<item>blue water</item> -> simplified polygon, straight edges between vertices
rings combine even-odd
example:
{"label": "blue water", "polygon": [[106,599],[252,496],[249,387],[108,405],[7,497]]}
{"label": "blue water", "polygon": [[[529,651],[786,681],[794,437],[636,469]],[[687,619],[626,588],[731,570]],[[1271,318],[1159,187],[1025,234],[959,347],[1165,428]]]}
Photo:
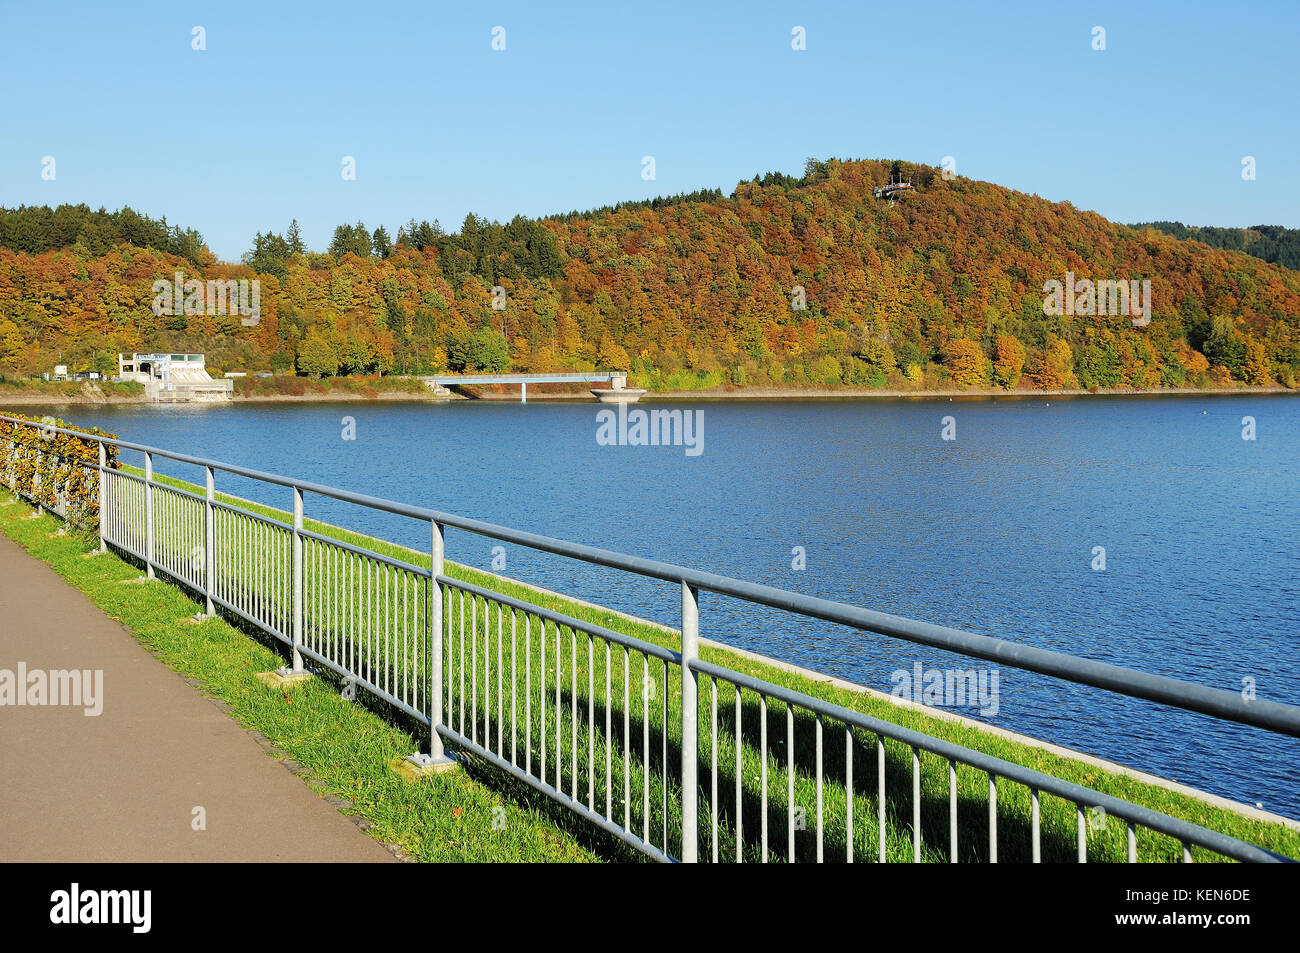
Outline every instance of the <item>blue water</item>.
{"label": "blue water", "polygon": [[[705,403],[671,406],[703,410],[703,453],[691,457],[683,447],[598,446],[596,404],[458,402],[445,405],[316,404],[209,407],[63,408],[63,417],[108,428],[126,439],[304,478],[590,544],[679,563],[1236,691],[1250,678],[1260,698],[1300,703],[1300,491],[1300,400],[1286,397],[1208,397]],[[1300,741],[1003,668],[995,723],[1300,818]],[[886,690],[896,669],[982,664],[898,641],[703,595],[701,634]],[[678,621],[678,592],[669,585],[507,546],[506,574],[673,625]],[[308,496],[307,514],[427,549],[427,530],[414,522]],[[448,535],[448,557],[489,569],[495,542],[455,531]],[[288,494],[220,475],[218,488],[287,507]],[[160,471],[202,480],[193,468],[159,463]],[[957,440],[941,440],[941,417],[954,416]],[[1257,439],[1241,438],[1245,415],[1256,419]],[[793,547],[805,547],[806,570],[792,569]],[[1096,546],[1105,547],[1106,570],[1092,569]],[[341,439],[347,416],[355,418],[356,440]]]}

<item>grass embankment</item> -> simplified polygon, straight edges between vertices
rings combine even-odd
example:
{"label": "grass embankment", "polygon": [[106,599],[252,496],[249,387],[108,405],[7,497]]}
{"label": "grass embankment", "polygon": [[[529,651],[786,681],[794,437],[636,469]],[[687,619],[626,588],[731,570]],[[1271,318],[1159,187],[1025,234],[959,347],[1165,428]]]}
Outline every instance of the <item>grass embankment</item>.
{"label": "grass embankment", "polygon": [[[507,859],[513,855],[490,824],[452,826],[464,845],[447,851],[448,822],[425,823],[458,796],[476,808],[501,802],[525,813],[528,844],[552,844],[547,835],[567,840],[562,855],[627,857],[627,848],[602,835],[583,835],[583,824],[494,769],[471,760],[467,778],[411,787],[394,786],[382,762],[415,747],[401,723],[339,699],[329,680],[312,682],[303,696],[268,693],[248,673],[280,664],[278,656],[216,619],[195,627],[178,621],[194,604],[173,586],[153,583],[171,602],[166,618],[130,618],[138,610],[118,589],[106,610],[140,632],[177,626],[166,660],[231,702],[242,721],[257,728],[372,817],[381,836],[428,860],[465,856]],[[606,667],[599,649],[591,657],[570,631],[547,630],[548,662],[540,667],[541,637],[511,639],[508,620],[499,649],[489,628],[448,646],[448,660],[499,652],[491,677],[479,666],[480,700],[492,710],[493,735],[497,730],[497,705],[507,714],[514,699],[521,703],[513,736],[519,760],[530,742],[536,767],[544,723],[552,746],[548,779],[587,801],[588,777],[597,808],[605,806],[604,768],[607,752],[613,772],[613,817],[621,820],[625,782],[631,795],[628,809],[635,832],[647,827],[657,845],[666,818],[670,850],[677,852],[676,746],[668,739],[669,797],[654,770],[648,778],[638,765],[647,735],[652,767],[664,751],[662,700],[667,697],[669,725],[679,723],[677,673],[671,665],[665,686],[657,660],[650,664],[654,701],[644,705],[639,688],[643,667],[631,661],[630,738],[622,737],[624,671],[614,652],[609,697],[604,690]],[[702,657],[734,670],[1093,788],[1294,857],[1300,856],[1300,831],[1256,820],[1080,762],[825,684],[719,649],[703,647]],[[663,629],[450,563],[447,575],[653,643],[674,648],[676,637]],[[749,692],[741,700],[743,851],[746,860],[760,859],[760,702]],[[911,749],[886,740],[886,847],[889,860],[912,859]],[[877,853],[876,738],[856,730],[851,734],[854,770],[854,854],[860,860]],[[769,849],[773,859],[785,858],[788,815],[785,706],[767,704]],[[717,686],[719,719],[719,839],[723,858],[735,857],[735,692],[722,683]],[[944,862],[948,855],[948,764],[943,758],[921,754],[923,860]],[[827,859],[842,858],[845,844],[844,726],[824,725],[824,834]],[[816,799],[813,759],[816,723],[809,715],[794,715],[796,770],[793,803],[805,816],[794,847],[800,860],[815,857]],[[960,859],[978,861],[988,857],[988,779],[981,771],[958,767]],[[1004,861],[1029,859],[1029,790],[1002,780],[998,787],[998,855]],[[1073,860],[1076,851],[1075,805],[1042,795],[1042,848],[1044,860]],[[701,856],[709,857],[710,686],[701,679]],[[1125,858],[1125,824],[1108,817],[1099,828],[1088,827],[1088,859],[1116,861]],[[306,529],[426,567],[427,555],[307,519]],[[89,563],[64,559],[56,567],[100,602],[103,587],[89,588],[88,566],[115,565],[118,576],[138,572],[111,555]],[[1138,829],[1140,860],[1181,860],[1181,845],[1165,836]],[[515,672],[521,689],[525,661],[533,666],[533,692],[526,700],[494,682],[497,672]],[[221,499],[264,517],[288,522],[284,511],[219,495]],[[554,730],[555,645],[561,649],[560,732]],[[320,708],[309,734],[292,706],[299,701]],[[41,522],[16,523],[10,507],[0,524],[25,535]],[[224,626],[218,652],[194,634]],[[482,780],[501,793],[447,786]],[[535,849],[514,853],[517,859],[549,859],[549,853]],[[597,721],[590,740],[586,722],[589,703]],[[612,734],[604,735],[606,705],[612,712]],[[1217,855],[1196,849],[1196,860],[1217,860]],[[524,711],[532,712],[531,732],[523,731]],[[643,810],[645,784],[649,786],[650,812]],[[256,665],[246,656],[253,645],[260,654]],[[193,490],[183,481],[160,478],[162,482]],[[571,734],[575,707],[581,730]],[[619,763],[631,747],[628,771]],[[447,723],[460,727],[454,707]],[[557,766],[554,743],[563,745]]]}
{"label": "grass embankment", "polygon": [[234,378],[234,397],[249,399],[286,397],[315,398],[336,397],[340,399],[375,398],[383,394],[404,394],[432,396],[426,384],[414,377],[366,375],[335,377],[317,379],[297,376],[279,375],[268,378],[251,377]]}
{"label": "grass embankment", "polygon": [[30,379],[7,379],[0,374],[0,399],[30,399],[39,398],[53,401],[69,398],[85,398],[92,395],[96,397],[126,399],[143,397],[144,388],[141,383],[130,381],[120,382],[104,381],[50,381]]}

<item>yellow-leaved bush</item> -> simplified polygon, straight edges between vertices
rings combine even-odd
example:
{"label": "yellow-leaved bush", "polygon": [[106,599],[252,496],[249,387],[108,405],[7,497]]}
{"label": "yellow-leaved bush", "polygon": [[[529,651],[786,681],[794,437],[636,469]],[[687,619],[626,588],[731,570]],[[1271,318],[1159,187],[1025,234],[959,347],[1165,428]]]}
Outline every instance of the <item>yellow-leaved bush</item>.
{"label": "yellow-leaved bush", "polygon": [[[29,501],[47,508],[76,525],[96,525],[99,517],[99,450],[97,441],[72,434],[55,432],[57,428],[116,439],[114,435],[96,428],[79,428],[49,416],[38,419],[8,412],[3,416],[22,420],[0,419],[0,482]],[[118,447],[105,444],[106,464],[111,468],[118,469]]]}

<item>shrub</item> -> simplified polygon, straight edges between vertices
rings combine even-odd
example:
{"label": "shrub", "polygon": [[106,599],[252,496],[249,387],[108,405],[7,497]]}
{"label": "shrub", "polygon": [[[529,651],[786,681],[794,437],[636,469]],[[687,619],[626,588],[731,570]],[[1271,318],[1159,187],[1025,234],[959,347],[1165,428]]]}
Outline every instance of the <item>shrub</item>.
{"label": "shrub", "polygon": [[[16,414],[10,414],[32,424],[15,423],[0,419],[0,481],[20,495],[55,512],[76,525],[94,525],[99,518],[99,472],[95,469],[99,461],[98,442],[69,434],[57,433],[48,428],[61,428],[99,436],[116,437],[97,428],[78,428],[52,417],[38,419]],[[118,449],[111,445],[105,445],[107,466],[118,468]]]}
{"label": "shrub", "polygon": [[839,361],[833,357],[828,355],[814,361],[809,369],[808,378],[814,383],[831,385],[839,383],[842,377],[843,371]]}

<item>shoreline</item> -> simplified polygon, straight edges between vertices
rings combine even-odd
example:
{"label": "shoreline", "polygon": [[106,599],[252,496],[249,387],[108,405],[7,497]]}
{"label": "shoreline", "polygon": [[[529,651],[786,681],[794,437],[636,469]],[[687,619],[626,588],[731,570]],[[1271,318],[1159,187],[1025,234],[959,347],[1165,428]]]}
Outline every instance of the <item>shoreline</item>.
{"label": "shoreline", "polygon": [[[1098,397],[1154,397],[1300,395],[1300,389],[1274,387],[1125,389],[1069,390],[1005,390],[994,388],[959,390],[908,390],[859,388],[803,390],[772,388],[681,390],[646,393],[641,402],[738,401],[851,401],[912,399],[917,400],[977,400]],[[142,395],[130,397],[96,394],[58,395],[7,393],[0,389],[0,406],[101,405],[147,405],[187,407],[208,406],[220,407],[242,404],[323,403],[400,403],[441,404],[465,401],[520,403],[519,392],[481,394],[477,397],[428,395],[406,391],[380,392],[371,397],[346,392],[293,395],[281,394],[237,395],[230,401],[162,403],[149,400]],[[596,403],[590,394],[561,393],[538,393],[530,390],[527,402],[571,402]]]}

